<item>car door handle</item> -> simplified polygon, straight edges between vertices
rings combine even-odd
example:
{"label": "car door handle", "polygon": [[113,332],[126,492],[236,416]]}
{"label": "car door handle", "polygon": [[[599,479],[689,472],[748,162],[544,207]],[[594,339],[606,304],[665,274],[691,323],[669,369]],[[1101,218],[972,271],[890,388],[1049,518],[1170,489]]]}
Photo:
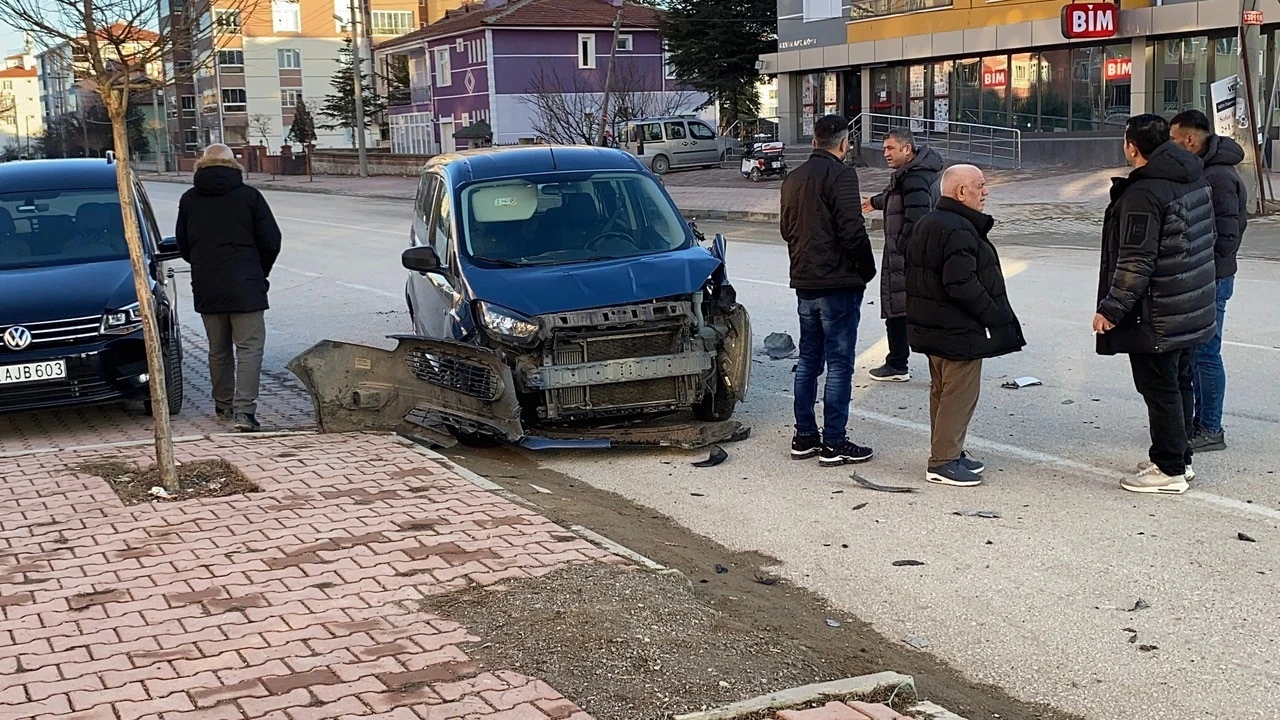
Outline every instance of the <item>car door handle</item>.
{"label": "car door handle", "polygon": [[683,143],[682,141],[682,146],[687,146],[690,144],[686,141],[684,141]]}

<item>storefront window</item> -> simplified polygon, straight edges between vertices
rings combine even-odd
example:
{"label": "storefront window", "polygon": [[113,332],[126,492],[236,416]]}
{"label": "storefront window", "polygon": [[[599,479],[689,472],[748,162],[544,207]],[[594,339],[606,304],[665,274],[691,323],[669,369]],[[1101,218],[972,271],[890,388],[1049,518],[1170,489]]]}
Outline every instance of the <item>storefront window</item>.
{"label": "storefront window", "polygon": [[955,61],[952,94],[952,117],[956,122],[977,123],[981,122],[980,107],[980,86],[982,71],[982,61],[977,59]]}
{"label": "storefront window", "polygon": [[1106,47],[1102,74],[1103,82],[1104,116],[1102,129],[1123,128],[1131,112],[1132,65],[1131,46],[1115,45]]}
{"label": "storefront window", "polygon": [[1205,35],[1188,38],[1157,41],[1155,55],[1155,109],[1167,118],[1187,109],[1198,109],[1208,112],[1208,90],[1212,44]]}
{"label": "storefront window", "polygon": [[934,132],[946,132],[948,128],[948,123],[951,119],[950,106],[953,66],[952,61],[944,61],[938,63],[934,63],[932,69],[932,92],[933,105],[932,109],[933,127]]}
{"label": "storefront window", "polygon": [[1102,122],[1104,117],[1102,83],[1103,58],[1104,52],[1102,48],[1075,48],[1072,52],[1072,74],[1071,131],[1089,131],[1101,129]]}
{"label": "storefront window", "polygon": [[980,123],[987,125],[1005,127],[1009,126],[1009,95],[1008,91],[1009,81],[1009,58],[1005,55],[983,58],[981,82],[982,87],[981,100],[982,110]]}
{"label": "storefront window", "polygon": [[1014,54],[1010,60],[1009,90],[1011,98],[1011,116],[1012,126],[1024,131],[1032,131],[1038,129],[1037,122],[1039,111],[1039,93],[1042,75],[1040,57],[1037,53]]}
{"label": "storefront window", "polygon": [[927,80],[928,68],[924,65],[911,65],[908,70],[909,99],[908,112],[910,119],[909,127],[913,133],[923,132],[925,128],[925,121],[927,111],[928,93]]}
{"label": "storefront window", "polygon": [[1053,50],[1039,54],[1043,76],[1040,85],[1040,115],[1039,130],[1044,131],[1065,131],[1069,130],[1071,79],[1072,75],[1070,50]]}
{"label": "storefront window", "polygon": [[812,137],[816,119],[828,114],[840,113],[838,73],[830,72],[828,73],[813,73],[802,76],[801,81],[802,112],[801,117],[801,137]]}
{"label": "storefront window", "polygon": [[871,112],[878,114],[898,116],[907,116],[907,79],[908,69],[904,67],[881,67],[872,70]]}

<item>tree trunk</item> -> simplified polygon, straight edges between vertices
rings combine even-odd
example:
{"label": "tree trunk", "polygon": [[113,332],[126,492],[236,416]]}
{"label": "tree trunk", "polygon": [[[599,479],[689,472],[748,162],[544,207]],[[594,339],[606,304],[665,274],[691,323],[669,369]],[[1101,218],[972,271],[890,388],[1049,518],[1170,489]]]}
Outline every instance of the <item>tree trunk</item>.
{"label": "tree trunk", "polygon": [[117,96],[114,91],[106,91],[102,96],[112,127],[118,189],[126,242],[128,248],[143,329],[148,370],[157,465],[162,483],[169,492],[179,491],[177,471],[171,434],[167,387],[166,369],[151,289],[151,272],[143,250],[130,170],[127,123],[125,119],[128,99],[127,92]]}

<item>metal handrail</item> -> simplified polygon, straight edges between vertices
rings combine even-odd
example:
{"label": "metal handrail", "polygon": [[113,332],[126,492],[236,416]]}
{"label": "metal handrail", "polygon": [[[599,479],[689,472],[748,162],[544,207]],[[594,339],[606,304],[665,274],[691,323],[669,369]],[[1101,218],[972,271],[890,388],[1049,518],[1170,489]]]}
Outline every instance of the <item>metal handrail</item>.
{"label": "metal handrail", "polygon": [[[1012,163],[1015,168],[1022,168],[1022,131],[1014,128],[956,121],[946,121],[873,113],[861,113],[849,123],[850,132],[862,138],[862,142],[873,144],[881,140],[890,129],[897,127],[906,127],[912,129],[912,133],[934,147],[940,147],[948,156],[954,152],[968,154],[971,162],[985,156],[991,166],[997,165],[997,160]],[[918,127],[912,128],[913,123]]]}

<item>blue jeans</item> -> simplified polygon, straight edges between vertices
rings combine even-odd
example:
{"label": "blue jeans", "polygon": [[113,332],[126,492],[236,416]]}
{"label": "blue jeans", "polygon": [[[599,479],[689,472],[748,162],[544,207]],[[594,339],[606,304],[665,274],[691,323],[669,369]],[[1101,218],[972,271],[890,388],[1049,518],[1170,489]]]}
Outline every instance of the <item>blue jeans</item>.
{"label": "blue jeans", "polygon": [[1226,383],[1226,376],[1221,353],[1226,304],[1234,292],[1234,276],[1217,280],[1217,330],[1213,338],[1196,349],[1194,359],[1193,383],[1196,425],[1199,429],[1212,433],[1222,431],[1222,420]]}
{"label": "blue jeans", "polygon": [[863,294],[862,290],[833,290],[815,299],[798,298],[800,330],[799,355],[794,382],[796,434],[806,436],[818,435],[819,431],[815,415],[818,377],[826,368],[826,377],[823,400],[824,418],[822,437],[824,444],[832,446],[845,442],[851,396],[852,374],[856,350],[856,342]]}

